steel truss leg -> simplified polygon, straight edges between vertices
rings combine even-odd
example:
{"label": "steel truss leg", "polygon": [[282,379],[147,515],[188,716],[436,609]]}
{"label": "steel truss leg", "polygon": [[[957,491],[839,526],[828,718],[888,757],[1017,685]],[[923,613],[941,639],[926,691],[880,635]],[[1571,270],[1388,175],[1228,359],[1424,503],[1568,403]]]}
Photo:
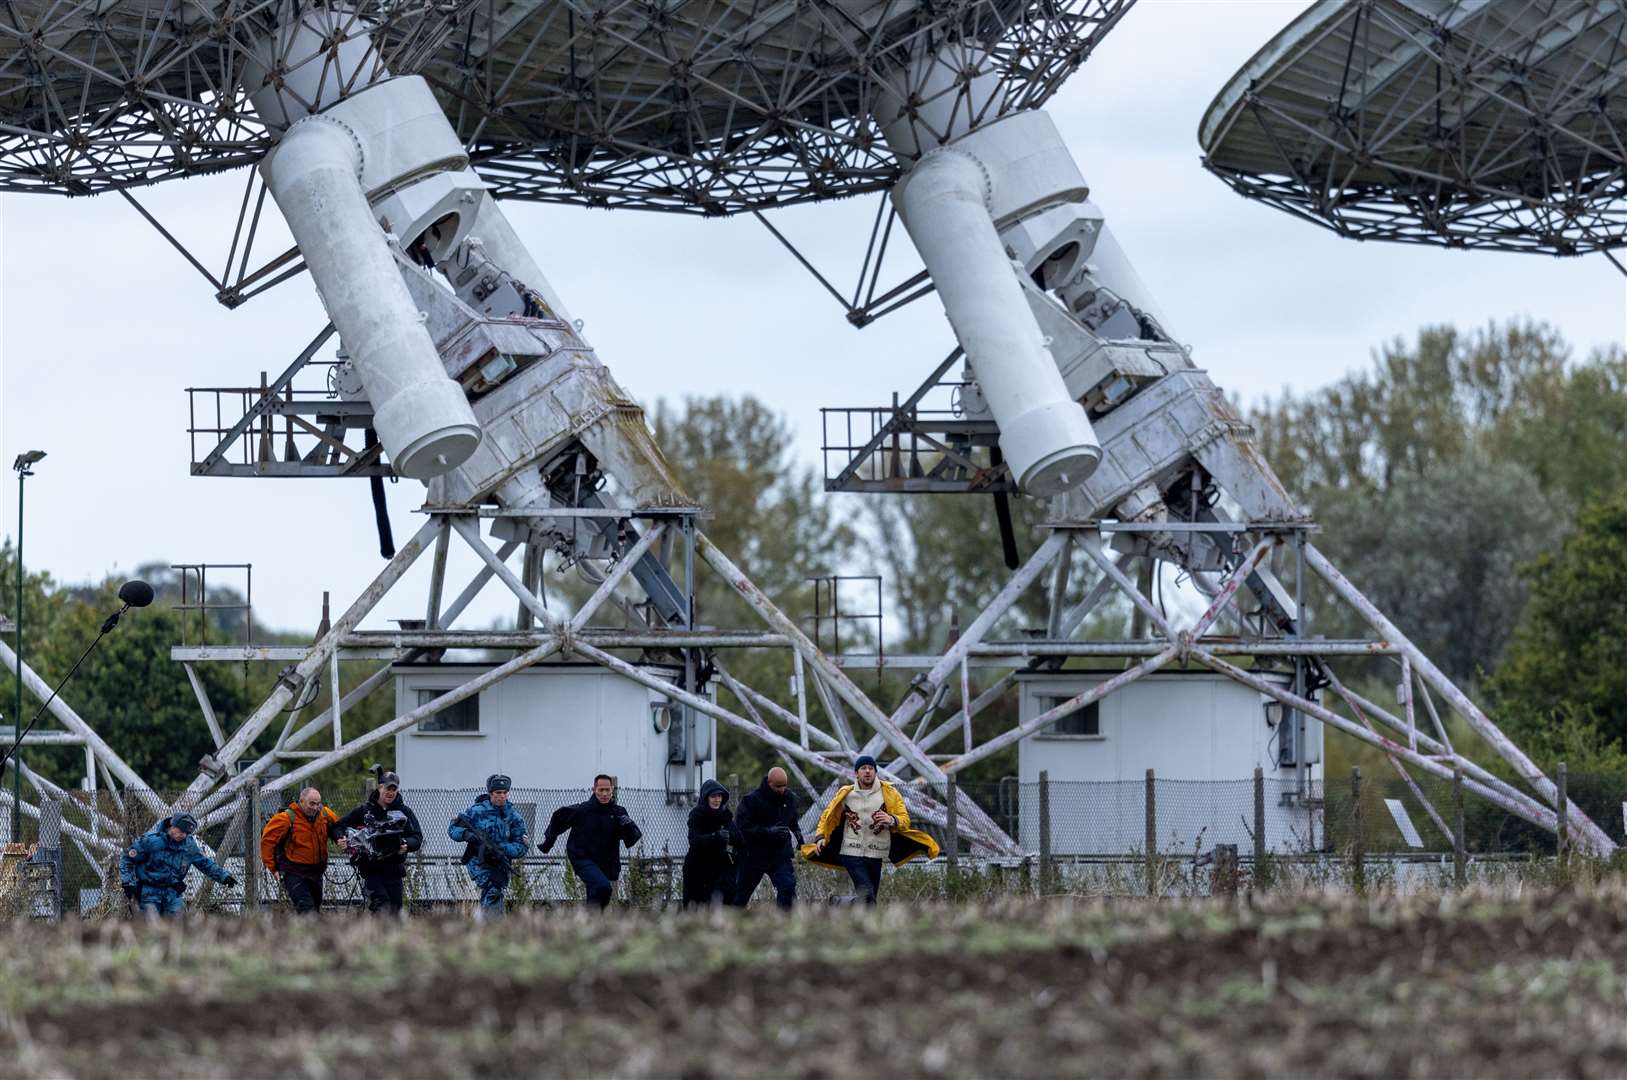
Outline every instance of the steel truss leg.
{"label": "steel truss leg", "polygon": [[[1449,843],[1455,847],[1456,842],[1453,832],[1431,802],[1424,794],[1403,763],[1393,755],[1386,756],[1405,784]],[[1333,673],[1330,665],[1323,663],[1320,669],[1329,680],[1330,686],[1346,703],[1360,722],[1370,731],[1376,732],[1376,728],[1342,683]],[[1416,750],[1415,742],[1410,748]]]}
{"label": "steel truss leg", "polygon": [[[782,612],[703,534],[696,534],[697,552],[769,625],[784,635],[814,673],[827,679],[839,698],[852,707],[886,739],[887,743],[923,777],[941,787],[946,787],[948,775],[927,757],[899,726],[877,706],[832,662],[806,636],[797,624]],[[984,828],[998,832],[998,825],[969,799],[965,812],[971,829]],[[1033,569],[1036,576],[1057,550],[1047,542],[1051,554]],[[787,740],[781,740],[790,746],[797,746]]]}
{"label": "steel truss leg", "polygon": [[[1461,716],[1552,805],[1557,805],[1558,791],[1556,786],[1515,743],[1511,740],[1420,650],[1313,545],[1306,544],[1303,549],[1309,566],[1342,598],[1354,608],[1378,634],[1399,648],[1422,678],[1437,690]],[[1610,854],[1617,847],[1606,833],[1567,798],[1567,819],[1599,854]]]}
{"label": "steel truss leg", "polygon": [[[263,784],[262,792],[272,792],[285,789],[453,705],[479,693],[484,689],[553,655],[560,647],[557,641],[550,641],[520,654],[507,662],[480,674],[461,685],[415,708],[284,775]],[[203,824],[212,825],[225,821],[238,811],[236,805],[220,805],[204,819]],[[218,794],[228,800],[250,779],[246,771],[225,784]]]}
{"label": "steel truss leg", "polygon": [[273,692],[230,738],[217,754],[205,756],[202,770],[176,803],[174,810],[190,809],[226,773],[222,761],[232,762],[241,757],[272,722],[307,680],[317,675],[340,640],[365,617],[424,551],[439,526],[432,518],[394,556],[375,580],[340,618],[332,623],[329,630],[295,667],[291,676],[280,680]]}

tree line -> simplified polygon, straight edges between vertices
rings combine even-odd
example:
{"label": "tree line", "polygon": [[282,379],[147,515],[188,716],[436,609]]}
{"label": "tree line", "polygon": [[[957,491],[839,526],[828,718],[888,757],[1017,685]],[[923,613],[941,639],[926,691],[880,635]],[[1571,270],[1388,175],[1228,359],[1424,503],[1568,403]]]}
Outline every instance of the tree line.
{"label": "tree line", "polygon": [[[1314,542],[1452,676],[1488,705],[1540,759],[1627,772],[1627,358],[1616,344],[1578,356],[1557,329],[1519,320],[1468,331],[1434,325],[1375,349],[1371,364],[1321,388],[1264,399],[1245,411],[1267,459],[1322,527]],[[939,652],[1007,579],[991,500],[980,496],[828,495],[819,472],[796,455],[793,423],[756,399],[713,396],[659,404],[652,415],[656,438],[710,517],[701,526],[781,608],[798,619],[812,616],[816,576],[879,573],[884,580],[884,638],[888,653]],[[167,655],[182,633],[175,574],[162,564],[138,568],[161,592],[157,605],[131,615],[75,680],[67,699],[159,787],[185,785],[211,744],[186,674]],[[111,605],[118,581],[72,587],[32,572],[26,579],[29,662],[50,682],[64,674]],[[276,665],[200,664],[197,668],[224,726],[233,727],[271,691]],[[723,653],[728,673],[786,702],[790,657],[780,650]],[[757,626],[756,616],[722,583],[704,570],[697,575],[699,622],[720,627]],[[773,755],[753,739],[727,731],[720,735],[718,774],[759,775]],[[1313,587],[1307,605],[1312,631],[1332,637],[1360,633],[1356,620]],[[994,633],[1004,637],[1044,624],[1045,590],[1035,587]],[[1023,553],[1040,543],[1046,506],[1034,499],[1013,500]],[[28,760],[61,784],[78,782],[81,754],[35,751]],[[850,672],[886,709],[906,690],[907,674]],[[346,717],[347,731],[361,732],[388,720],[394,701],[382,692]],[[1128,606],[1107,604],[1083,632],[1097,637],[1127,634]],[[1012,723],[1017,705],[1012,694],[975,723],[979,739]],[[1015,747],[962,777],[990,782],[1015,771]],[[0,596],[15,596],[16,557],[10,541],[0,546]],[[844,630],[847,650],[874,652],[874,630],[855,622]],[[309,642],[311,632],[277,633],[257,626],[256,641]],[[13,699],[9,673],[0,677],[0,710]],[[974,693],[998,674],[974,668]],[[1373,667],[1363,676],[1375,685],[1393,677]],[[728,707],[747,711],[724,689]],[[351,775],[368,762],[339,767]]]}

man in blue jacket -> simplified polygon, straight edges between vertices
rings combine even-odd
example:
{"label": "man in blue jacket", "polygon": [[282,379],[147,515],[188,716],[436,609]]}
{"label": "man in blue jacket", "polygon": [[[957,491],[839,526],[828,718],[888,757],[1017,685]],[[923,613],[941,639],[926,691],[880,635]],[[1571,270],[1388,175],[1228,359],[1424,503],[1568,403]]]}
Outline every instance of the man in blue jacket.
{"label": "man in blue jacket", "polygon": [[185,912],[184,895],[188,871],[194,867],[226,887],[236,886],[236,878],[204,853],[192,836],[199,824],[190,813],[182,813],[162,819],[136,841],[120,859],[120,878],[123,889],[134,909],[161,916],[179,915]]}
{"label": "man in blue jacket", "polygon": [[619,844],[632,848],[641,838],[642,834],[625,809],[614,801],[614,780],[604,773],[595,777],[591,798],[581,803],[564,806],[553,812],[539,848],[546,855],[560,834],[570,831],[566,852],[573,870],[585,887],[588,901],[603,910],[609,905],[621,868]]}
{"label": "man in blue jacket", "polygon": [[468,810],[454,818],[448,829],[448,835],[453,841],[467,844],[462,859],[474,884],[480,891],[480,908],[484,915],[502,915],[506,910],[505,895],[510,879],[512,860],[523,857],[526,849],[526,827],[522,815],[508,804],[510,777],[494,773],[486,779],[486,791]]}

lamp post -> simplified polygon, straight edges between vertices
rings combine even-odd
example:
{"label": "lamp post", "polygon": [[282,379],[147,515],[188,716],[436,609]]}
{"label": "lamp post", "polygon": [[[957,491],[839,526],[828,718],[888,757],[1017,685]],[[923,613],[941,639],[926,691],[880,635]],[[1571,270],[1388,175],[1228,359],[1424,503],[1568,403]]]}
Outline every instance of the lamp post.
{"label": "lamp post", "polygon": [[[23,542],[24,482],[32,474],[32,466],[44,458],[46,453],[40,450],[30,450],[18,455],[12,467],[17,471],[19,487],[16,573],[17,577],[17,599],[15,615],[15,650],[17,658],[16,689],[16,705],[13,717],[14,741],[12,757],[18,757],[22,735],[22,708],[23,690],[22,669],[24,653],[24,589]],[[13,762],[13,798],[11,820],[11,837],[14,842],[20,841],[21,820],[21,758]]]}

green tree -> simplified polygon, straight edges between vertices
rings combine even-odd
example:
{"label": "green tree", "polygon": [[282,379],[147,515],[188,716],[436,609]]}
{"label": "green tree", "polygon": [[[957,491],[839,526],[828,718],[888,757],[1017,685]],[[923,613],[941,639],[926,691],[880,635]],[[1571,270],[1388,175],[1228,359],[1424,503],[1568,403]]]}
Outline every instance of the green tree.
{"label": "green tree", "polygon": [[[1423,475],[1405,473],[1381,491],[1324,499],[1316,511],[1323,530],[1316,541],[1342,569],[1424,652],[1457,680],[1472,681],[1495,664],[1525,605],[1528,583],[1518,569],[1558,542],[1566,530],[1566,516],[1543,492],[1534,475],[1521,464],[1469,458],[1439,464]],[[1331,637],[1359,634],[1362,628],[1358,615],[1332,601],[1312,610],[1312,628]]]}
{"label": "green tree", "polygon": [[[170,606],[158,604],[126,613],[118,626],[85,661],[62,694],[64,698],[156,790],[167,791],[187,785],[197,774],[199,760],[213,748],[199,705],[182,666],[167,659],[169,648],[180,639],[177,615]],[[102,619],[117,607],[117,581],[111,579],[98,588],[92,600],[67,606],[54,624],[50,638],[35,652],[36,668],[52,684],[66,674],[80,654],[95,639]],[[206,664],[197,668],[222,723],[245,716],[257,691],[232,669]],[[58,752],[50,757],[53,780],[74,787],[83,772],[82,759]]]}
{"label": "green tree", "polygon": [[[1556,551],[1540,556],[1525,570],[1532,598],[1489,687],[1494,703],[1552,759],[1564,753],[1588,753],[1606,759],[1627,747],[1627,495],[1627,491],[1588,507],[1580,516],[1575,530]],[[1568,763],[1579,770],[1598,766],[1572,757]]]}
{"label": "green tree", "polygon": [[[797,620],[813,611],[813,576],[839,572],[851,566],[857,537],[837,502],[825,494],[815,470],[795,463],[792,452],[794,433],[787,421],[753,398],[687,398],[679,409],[660,402],[654,413],[654,434],[691,495],[711,511],[700,527],[780,609]],[[739,680],[785,703],[792,664],[784,650],[724,650],[718,658]],[[759,627],[762,620],[706,566],[696,568],[697,618],[700,623],[725,627]],[[723,728],[719,737],[718,774],[740,773],[743,782],[754,783],[778,755],[751,736]]]}
{"label": "green tree", "polygon": [[[1579,365],[1561,334],[1546,324],[1516,321],[1466,333],[1447,326],[1425,327],[1410,346],[1397,339],[1376,352],[1372,367],[1305,396],[1284,395],[1251,411],[1265,457],[1324,527],[1316,544],[1456,680],[1471,683],[1494,664],[1523,607],[1526,585],[1511,572],[1565,535],[1577,509],[1602,488],[1613,491],[1627,480],[1627,362],[1619,346],[1597,350]],[[1329,636],[1359,633],[1361,622],[1312,581],[1308,592],[1314,629]]]}

